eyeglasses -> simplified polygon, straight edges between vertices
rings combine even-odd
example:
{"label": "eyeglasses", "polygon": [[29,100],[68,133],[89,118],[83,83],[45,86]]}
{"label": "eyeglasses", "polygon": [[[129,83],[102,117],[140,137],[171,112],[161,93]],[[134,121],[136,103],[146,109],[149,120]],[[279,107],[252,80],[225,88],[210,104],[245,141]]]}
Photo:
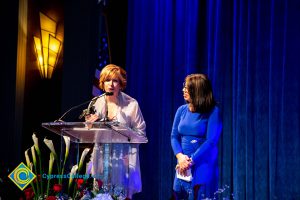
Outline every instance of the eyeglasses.
{"label": "eyeglasses", "polygon": [[186,82],[183,82],[183,89],[187,91],[188,91],[188,87],[186,86]]}

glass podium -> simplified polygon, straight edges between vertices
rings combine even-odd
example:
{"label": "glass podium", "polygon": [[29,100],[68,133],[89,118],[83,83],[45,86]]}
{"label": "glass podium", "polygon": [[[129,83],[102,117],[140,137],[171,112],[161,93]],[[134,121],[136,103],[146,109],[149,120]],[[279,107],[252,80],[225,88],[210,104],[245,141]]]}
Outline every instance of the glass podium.
{"label": "glass podium", "polygon": [[[76,161],[72,160],[69,166],[71,166],[79,162],[80,145],[89,144],[94,144],[94,148],[89,151],[93,152],[90,161],[86,158],[87,163],[86,172],[81,172],[86,174],[90,173],[94,179],[100,180],[103,182],[103,186],[105,193],[114,194],[117,189],[119,193],[123,191],[126,195],[126,188],[131,181],[130,178],[130,174],[139,173],[131,166],[135,165],[138,166],[138,172],[139,170],[139,157],[138,159],[139,144],[148,142],[147,137],[142,133],[136,130],[131,129],[117,122],[95,122],[91,123],[87,122],[47,122],[42,124],[42,126],[52,132],[61,136],[69,136],[72,144],[71,147],[77,149],[69,152],[74,152],[73,157],[76,157]],[[91,172],[88,172],[89,163],[92,163],[92,168]],[[63,139],[61,139],[61,148],[63,145]],[[70,172],[66,170],[66,174]]]}

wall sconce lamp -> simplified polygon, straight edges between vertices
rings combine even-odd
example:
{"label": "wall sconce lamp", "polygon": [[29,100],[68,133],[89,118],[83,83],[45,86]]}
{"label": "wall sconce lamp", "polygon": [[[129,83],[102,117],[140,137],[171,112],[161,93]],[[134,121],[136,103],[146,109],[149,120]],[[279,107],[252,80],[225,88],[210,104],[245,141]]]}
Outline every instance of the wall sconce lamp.
{"label": "wall sconce lamp", "polygon": [[35,51],[37,56],[38,62],[38,67],[42,78],[46,78],[50,79],[52,76],[53,71],[56,66],[62,44],[62,42],[58,39],[56,37],[57,22],[56,22],[52,19],[44,14],[40,12],[40,21],[41,35],[41,39],[35,36],[34,37],[34,41]]}

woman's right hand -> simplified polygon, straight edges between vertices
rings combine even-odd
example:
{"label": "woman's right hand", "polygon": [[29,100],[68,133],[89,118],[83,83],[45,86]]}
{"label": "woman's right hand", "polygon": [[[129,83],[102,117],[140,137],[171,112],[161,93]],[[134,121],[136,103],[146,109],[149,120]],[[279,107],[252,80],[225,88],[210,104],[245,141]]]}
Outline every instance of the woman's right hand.
{"label": "woman's right hand", "polygon": [[94,114],[90,114],[85,116],[85,121],[88,122],[94,122],[100,117],[98,115]]}
{"label": "woman's right hand", "polygon": [[191,160],[187,155],[180,153],[179,152],[176,156],[178,165],[179,173],[181,174],[185,172],[186,170],[190,168],[191,164]]}
{"label": "woman's right hand", "polygon": [[98,115],[94,114],[90,114],[85,116],[85,121],[87,122],[86,126],[87,124],[88,129],[91,129],[93,125],[92,123],[94,122],[99,118]]}

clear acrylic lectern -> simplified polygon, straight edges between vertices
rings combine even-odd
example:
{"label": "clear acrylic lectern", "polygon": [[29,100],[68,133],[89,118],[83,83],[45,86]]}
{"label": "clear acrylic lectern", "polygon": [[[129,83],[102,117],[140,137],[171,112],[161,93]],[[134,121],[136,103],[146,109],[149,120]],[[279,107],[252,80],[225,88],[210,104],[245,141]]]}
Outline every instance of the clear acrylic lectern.
{"label": "clear acrylic lectern", "polygon": [[142,134],[123,125],[116,122],[95,122],[91,123],[85,122],[49,122],[47,123],[42,123],[43,127],[59,135],[64,136],[64,135],[69,136],[72,142],[79,143],[139,143],[147,143],[148,141],[146,137]]}
{"label": "clear acrylic lectern", "polygon": [[[128,185],[129,178],[131,173],[137,173],[132,169],[132,166],[139,163],[138,154],[138,148],[139,144],[148,142],[147,138],[143,133],[129,128],[117,122],[96,122],[92,123],[86,122],[48,122],[46,123],[42,123],[42,127],[43,127],[61,136],[69,136],[71,141],[75,144],[76,151],[77,163],[79,158],[79,145],[83,143],[94,143],[93,155],[91,161],[95,170],[91,173],[103,181],[103,185],[106,187],[107,193],[113,194],[116,190],[123,191],[126,196],[126,185]],[[118,174],[127,174],[127,177],[122,177]]]}

